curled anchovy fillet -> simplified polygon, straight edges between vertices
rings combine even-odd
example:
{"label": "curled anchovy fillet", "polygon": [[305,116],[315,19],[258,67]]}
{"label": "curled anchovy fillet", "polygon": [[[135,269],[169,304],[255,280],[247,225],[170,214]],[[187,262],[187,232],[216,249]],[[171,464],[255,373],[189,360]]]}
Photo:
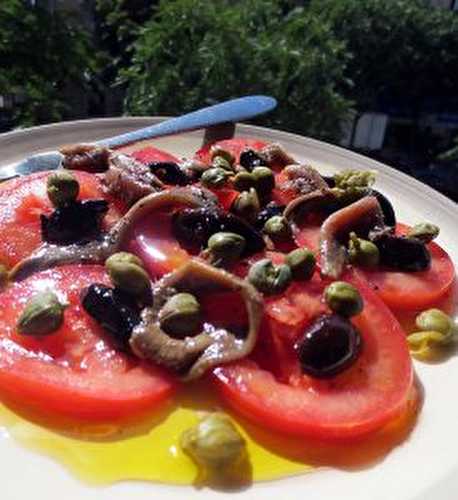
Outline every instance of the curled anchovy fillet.
{"label": "curled anchovy fillet", "polygon": [[66,246],[62,246],[45,243],[28,257],[17,264],[10,273],[10,279],[14,281],[21,281],[36,272],[64,264],[90,263],[102,263],[111,255],[121,249],[133,226],[143,217],[153,211],[167,206],[174,205],[193,207],[204,207],[210,205],[216,205],[216,199],[212,193],[204,189],[193,187],[175,188],[151,194],[141,199],[113,226],[109,232],[100,239],[82,245],[74,244]]}
{"label": "curled anchovy fillet", "polygon": [[378,226],[383,226],[383,213],[376,198],[372,196],[368,196],[335,212],[326,219],[323,224],[320,231],[320,242],[321,274],[325,276],[336,279],[342,274],[347,258],[346,246],[341,242],[347,242],[349,233],[353,231],[362,236],[367,235],[370,230]]}
{"label": "curled anchovy fillet", "polygon": [[93,172],[105,172],[109,167],[109,159],[112,154],[110,150],[104,147],[91,145],[92,144],[74,144],[76,145],[63,146],[60,150],[64,157],[62,166],[67,169],[88,171]]}
{"label": "curled anchovy fillet", "polygon": [[328,185],[316,169],[308,165],[300,164],[293,164],[285,167],[283,171],[287,178],[280,187],[284,189],[291,189],[299,195],[305,195],[316,190],[324,189],[328,189]]}
{"label": "curled anchovy fillet", "polygon": [[[245,357],[251,352],[255,344],[263,312],[263,301],[261,296],[251,284],[223,270],[214,267],[198,259],[193,259],[158,282],[153,291],[153,306],[143,310],[141,323],[134,328],[130,341],[133,352],[138,356],[174,370],[187,382],[201,376],[212,367]],[[223,328],[216,328],[204,323],[202,332],[195,336],[182,339],[172,338],[162,330],[158,319],[160,310],[170,296],[178,291],[190,291],[197,294],[212,293],[225,290],[240,293],[248,312],[248,327],[246,335],[242,338]]]}
{"label": "curled anchovy fillet", "polygon": [[318,189],[298,197],[289,203],[286,207],[283,214],[288,220],[295,220],[298,218],[305,217],[309,214],[319,212],[327,211],[335,205],[335,197],[332,192],[327,188],[322,189]]}
{"label": "curled anchovy fillet", "polygon": [[276,165],[284,167],[284,166],[297,163],[295,159],[287,153],[281,145],[277,143],[272,143],[265,146],[259,153],[261,157],[265,160],[268,165]]}

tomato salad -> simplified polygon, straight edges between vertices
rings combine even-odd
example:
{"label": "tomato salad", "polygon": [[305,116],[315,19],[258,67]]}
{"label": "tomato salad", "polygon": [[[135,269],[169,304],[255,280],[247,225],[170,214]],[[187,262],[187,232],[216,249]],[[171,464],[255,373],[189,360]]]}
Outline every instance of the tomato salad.
{"label": "tomato salad", "polygon": [[[374,172],[343,171],[330,178],[294,158],[279,145],[240,137],[204,146],[189,160],[179,160],[173,155],[151,147],[129,154],[83,145],[63,149],[65,169],[31,175],[4,183],[0,190],[0,264],[3,290],[0,295],[0,400],[27,405],[42,413],[94,422],[126,418],[153,410],[171,398],[177,388],[199,378],[207,378],[219,392],[223,404],[260,426],[280,433],[330,441],[354,441],[377,431],[404,412],[413,389],[413,370],[406,335],[391,310],[431,309],[450,290],[456,271],[446,251],[433,241],[439,228],[422,221],[411,229],[397,221],[392,203],[373,187]],[[229,425],[223,418],[217,425]]]}

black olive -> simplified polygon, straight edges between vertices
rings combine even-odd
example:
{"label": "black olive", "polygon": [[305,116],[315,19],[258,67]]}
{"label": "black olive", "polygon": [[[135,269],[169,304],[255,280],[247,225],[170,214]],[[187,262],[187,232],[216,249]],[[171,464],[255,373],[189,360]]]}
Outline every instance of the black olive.
{"label": "black olive", "polygon": [[130,336],[133,329],[140,321],[140,310],[132,297],[116,288],[113,289],[102,284],[92,284],[83,292],[82,299],[82,304],[85,311],[113,336],[117,346],[121,348],[127,348]]}
{"label": "black olive", "polygon": [[262,235],[246,222],[232,214],[226,213],[221,210],[213,208],[200,208],[196,209],[185,209],[175,212],[172,219],[172,230],[174,235],[183,247],[202,249],[206,247],[208,239],[214,234],[218,232],[232,232],[244,237],[246,241],[246,245],[244,255],[249,255],[262,250],[265,245]]}
{"label": "black olive", "polygon": [[178,185],[183,186],[189,184],[189,179],[185,172],[181,169],[177,163],[173,162],[153,162],[148,164],[150,171],[158,177],[162,181],[167,184],[174,185]]}
{"label": "black olive", "polygon": [[263,210],[261,210],[257,216],[255,223],[255,227],[261,231],[268,219],[274,216],[282,215],[285,208],[285,205],[279,205],[274,202],[270,202],[265,206]]}
{"label": "black olive", "polygon": [[245,149],[240,155],[239,164],[251,172],[255,167],[260,166],[265,164],[264,160],[258,153],[251,149]]}
{"label": "black olive", "polygon": [[341,372],[350,366],[357,358],[360,352],[362,342],[361,337],[358,331],[347,318],[336,314],[327,314],[321,316],[312,323],[309,327],[295,347],[297,351],[303,373],[318,378],[324,378],[331,377]]}
{"label": "black olive", "polygon": [[410,238],[403,236],[397,236],[387,231],[375,231],[370,234],[370,239],[378,247],[380,255],[380,265],[403,271],[423,271],[429,269],[431,264],[431,256],[425,243],[418,239],[414,238]]}
{"label": "black olive", "polygon": [[394,227],[396,224],[396,217],[394,209],[391,203],[385,195],[378,191],[374,189],[370,188],[367,194],[371,195],[376,197],[383,213],[384,222],[386,226]]}
{"label": "black olive", "polygon": [[109,208],[107,201],[103,200],[88,200],[72,202],[66,205],[55,209],[53,213],[49,216],[41,215],[41,227],[42,239],[48,243],[61,244],[63,245],[87,241],[89,239],[97,237],[100,231],[100,223],[103,217],[107,212]]}

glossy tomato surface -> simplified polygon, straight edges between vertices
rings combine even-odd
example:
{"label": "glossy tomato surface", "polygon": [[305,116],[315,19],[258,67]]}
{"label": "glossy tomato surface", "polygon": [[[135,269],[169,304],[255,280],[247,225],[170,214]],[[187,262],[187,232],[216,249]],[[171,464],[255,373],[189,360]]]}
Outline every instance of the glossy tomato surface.
{"label": "glossy tomato surface", "polygon": [[238,138],[228,139],[207,144],[200,149],[194,154],[196,158],[205,163],[211,163],[211,146],[218,146],[232,153],[238,163],[241,155],[240,154],[247,149],[251,149],[255,151],[259,151],[264,148],[267,144],[265,141],[254,139],[239,137]]}
{"label": "glossy tomato surface", "polygon": [[[46,194],[46,183],[50,172],[40,172],[22,178],[14,179],[3,184],[0,190],[0,262],[10,267],[29,255],[42,243],[40,218],[40,214],[49,215],[54,209]],[[109,199],[104,192],[101,182],[98,177],[91,173],[73,171],[80,184],[79,199]],[[104,219],[104,227],[108,228],[119,218],[120,214],[114,204],[110,202],[110,209]]]}
{"label": "glossy tomato surface", "polygon": [[398,322],[380,299],[363,280],[350,273],[344,278],[359,288],[365,303],[363,312],[351,320],[361,333],[363,344],[360,356],[352,366],[341,373],[329,379],[318,379],[303,375],[293,346],[312,319],[327,311],[321,297],[325,284],[316,273],[311,281],[293,285],[281,296],[267,299],[264,322],[257,348],[251,359],[214,369],[214,376],[223,398],[235,411],[263,427],[288,434],[328,440],[351,440],[377,430],[402,412],[405,407],[412,384],[412,367],[404,333]]}
{"label": "glossy tomato surface", "polygon": [[[108,420],[134,416],[141,412],[154,408],[173,392],[174,383],[164,372],[153,365],[144,363],[133,357],[114,348],[111,339],[105,332],[82,308],[80,296],[83,289],[93,283],[109,283],[102,266],[74,265],[61,267],[36,274],[22,282],[11,285],[0,297],[0,399],[37,410],[41,413],[90,421]],[[64,322],[57,331],[42,338],[21,335],[16,328],[17,321],[28,300],[37,292],[44,290],[53,290],[62,302],[69,304],[64,313]]]}
{"label": "glossy tomato surface", "polygon": [[178,159],[172,154],[160,149],[156,148],[152,146],[147,147],[129,153],[129,155],[146,164],[156,162],[178,162]]}

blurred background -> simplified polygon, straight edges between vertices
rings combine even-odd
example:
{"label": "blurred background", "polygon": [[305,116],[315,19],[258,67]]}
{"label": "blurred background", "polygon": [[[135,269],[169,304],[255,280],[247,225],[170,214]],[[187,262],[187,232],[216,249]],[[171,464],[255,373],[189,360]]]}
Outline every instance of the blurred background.
{"label": "blurred background", "polygon": [[458,202],[458,0],[46,0],[0,0],[0,132],[54,121],[126,115],[175,115],[230,98],[255,93],[270,94],[281,103],[275,112],[260,119],[256,123],[302,134],[344,146],[385,162],[424,181]]}

